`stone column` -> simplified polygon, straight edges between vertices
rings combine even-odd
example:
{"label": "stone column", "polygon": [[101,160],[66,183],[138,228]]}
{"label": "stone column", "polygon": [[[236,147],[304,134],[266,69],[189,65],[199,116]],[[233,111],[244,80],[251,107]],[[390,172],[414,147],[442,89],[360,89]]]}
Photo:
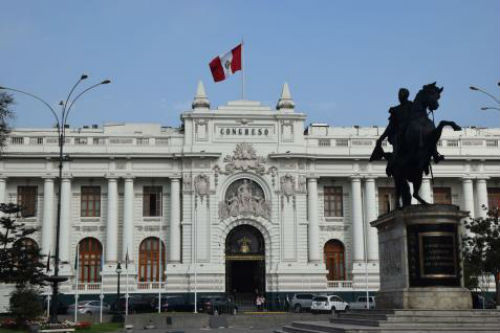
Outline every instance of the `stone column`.
{"label": "stone column", "polygon": [[108,178],[108,185],[107,208],[107,213],[106,236],[106,262],[111,263],[117,262],[117,252],[118,220],[117,215],[118,203],[118,199],[117,178]]}
{"label": "stone column", "polygon": [[134,214],[133,210],[134,202],[134,183],[133,178],[125,178],[124,185],[124,206],[123,225],[122,258],[125,262],[127,252],[128,250],[128,256],[130,261],[133,261],[133,255],[134,251],[133,246],[133,224]]}
{"label": "stone column", "polygon": [[469,212],[471,218],[475,216],[474,202],[474,198],[473,183],[471,178],[463,178],[462,180],[463,196],[463,208],[464,210]]}
{"label": "stone column", "polygon": [[309,262],[319,262],[321,259],[319,248],[319,229],[318,206],[318,197],[317,178],[308,178],[307,181],[308,205],[308,246]]}
{"label": "stone column", "polygon": [[53,255],[54,254],[53,245],[53,232],[55,228],[54,223],[54,179],[48,177],[44,179],[44,196],[43,207],[42,230],[42,254],[47,255],[50,253]]}
{"label": "stone column", "polygon": [[6,189],[6,178],[4,178],[0,177],[0,203],[6,203],[5,197]]}
{"label": "stone column", "polygon": [[179,263],[181,260],[181,238],[180,215],[180,178],[171,178],[170,201],[170,263]]}
{"label": "stone column", "polygon": [[432,188],[430,179],[431,178],[423,176],[425,177],[422,180],[422,182],[420,192],[420,196],[427,202],[432,204],[433,203]]}
{"label": "stone column", "polygon": [[352,218],[353,238],[353,242],[352,246],[353,250],[353,261],[358,262],[364,261],[364,245],[363,228],[362,207],[361,186],[361,182],[359,177],[351,177],[351,214]]}
{"label": "stone column", "polygon": [[60,231],[60,236],[59,240],[60,250],[59,255],[60,261],[65,261],[69,262],[70,245],[72,220],[71,217],[71,201],[72,197],[71,184],[71,178],[62,178],[61,196],[61,200]]}
{"label": "stone column", "polygon": [[375,178],[367,178],[365,182],[365,200],[366,218],[367,226],[366,224],[367,234],[367,252],[369,261],[378,261],[379,257],[378,254],[378,235],[376,227],[371,227],[370,222],[377,219],[377,203],[375,191]]}
{"label": "stone column", "polygon": [[483,209],[482,205],[488,206],[488,202],[487,185],[486,178],[478,178],[476,181],[476,187],[477,195],[476,193],[477,201],[477,205],[478,211],[476,211],[476,217],[481,217],[486,218],[487,216],[487,211]]}

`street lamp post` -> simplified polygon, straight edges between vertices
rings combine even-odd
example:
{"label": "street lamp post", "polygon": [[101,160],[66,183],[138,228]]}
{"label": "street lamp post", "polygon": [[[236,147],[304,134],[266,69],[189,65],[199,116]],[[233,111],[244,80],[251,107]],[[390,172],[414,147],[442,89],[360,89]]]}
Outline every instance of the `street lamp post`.
{"label": "street lamp post", "polygon": [[115,272],[117,273],[117,292],[115,304],[115,311],[116,311],[114,316],[112,319],[113,322],[122,322],[123,318],[121,314],[120,301],[120,276],[122,272],[121,263],[119,262],[118,261]]}
{"label": "street lamp post", "polygon": [[[489,106],[481,107],[480,109],[484,111],[487,110],[493,110],[500,111],[500,99],[496,97],[492,94],[483,89],[480,88],[475,86],[470,86],[469,89],[474,91],[478,91],[490,97],[497,105],[498,106]],[[497,85],[500,86],[500,82],[498,82]]]}
{"label": "street lamp post", "polygon": [[[50,111],[53,115],[56,121],[57,130],[59,142],[58,171],[59,171],[58,178],[59,181],[58,186],[57,217],[56,224],[56,239],[54,261],[54,274],[45,279],[52,284],[52,292],[49,323],[58,323],[57,315],[59,300],[58,301],[59,287],[59,283],[63,282],[68,279],[59,275],[60,230],[61,218],[61,203],[62,181],[62,174],[64,158],[63,152],[66,134],[66,127],[68,116],[75,102],[84,94],[90,90],[102,85],[108,84],[112,81],[106,79],[83,90],[75,97],[71,101],[71,96],[79,84],[84,80],[88,78],[88,75],[82,74],[77,82],[72,87],[67,96],[65,101],[60,101],[59,106],[61,107],[60,116],[51,105],[41,98],[28,92],[12,88],[0,86],[0,90],[4,90],[16,92],[32,97],[44,104]],[[75,274],[75,278],[77,278],[76,273]]]}

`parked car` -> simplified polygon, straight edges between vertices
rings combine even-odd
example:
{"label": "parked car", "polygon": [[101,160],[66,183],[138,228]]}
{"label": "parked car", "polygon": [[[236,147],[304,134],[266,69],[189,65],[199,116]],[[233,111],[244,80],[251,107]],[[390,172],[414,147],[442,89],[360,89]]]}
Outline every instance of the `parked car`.
{"label": "parked car", "polygon": [[349,304],[343,300],[343,299],[336,295],[326,295],[322,296],[317,296],[312,299],[311,312],[313,313],[326,312],[349,311]]}
{"label": "parked car", "polygon": [[217,296],[213,297],[205,297],[201,298],[198,307],[198,311],[203,312],[210,314],[220,314],[222,313],[237,314],[239,308],[235,304],[231,298],[223,296]]}
{"label": "parked car", "polygon": [[[138,313],[153,312],[155,307],[152,307],[152,296],[130,295],[128,302],[128,309],[129,313]],[[126,301],[125,297],[121,297],[119,301],[118,310],[121,312],[125,312]]]}
{"label": "parked car", "polygon": [[305,310],[309,310],[311,308],[312,300],[314,296],[312,293],[297,293],[299,294],[294,294],[290,302],[290,304],[292,308],[295,312],[300,312]]}
{"label": "parked car", "polygon": [[[100,313],[100,301],[90,300],[87,300],[83,301],[79,301],[77,304],[77,312],[81,314],[87,314],[91,315]],[[106,303],[103,303],[103,313],[108,313],[110,310],[110,305]],[[68,313],[70,314],[74,314],[75,310],[75,304],[71,304],[68,308]]]}
{"label": "parked car", "polygon": [[[361,296],[357,297],[356,301],[350,303],[350,309],[367,309],[367,300],[366,296]],[[370,296],[368,297],[369,309],[374,309],[375,307],[375,298],[374,296]]]}
{"label": "parked car", "polygon": [[[194,304],[187,301],[184,297],[180,296],[176,296],[162,295],[161,302],[161,312],[173,311],[176,312],[190,312],[194,311]],[[156,297],[151,301],[151,305],[154,311],[158,311],[158,297]]]}

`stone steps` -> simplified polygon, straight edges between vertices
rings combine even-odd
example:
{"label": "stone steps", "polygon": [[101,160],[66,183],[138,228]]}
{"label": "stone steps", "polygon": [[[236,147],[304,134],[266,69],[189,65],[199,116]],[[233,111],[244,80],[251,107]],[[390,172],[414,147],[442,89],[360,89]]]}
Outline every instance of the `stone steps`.
{"label": "stone steps", "polygon": [[464,333],[500,333],[500,326],[488,327],[372,327],[357,325],[352,325],[344,324],[340,326],[333,325],[327,322],[295,322],[291,325],[285,326],[280,330],[276,331],[283,333],[451,333],[455,332]]}
{"label": "stone steps", "polygon": [[289,325],[284,326],[279,333],[389,333],[446,333],[450,332],[485,333],[500,333],[500,311],[493,310],[447,311],[403,310],[359,310],[346,313],[340,313],[336,315],[328,321],[296,321]]}

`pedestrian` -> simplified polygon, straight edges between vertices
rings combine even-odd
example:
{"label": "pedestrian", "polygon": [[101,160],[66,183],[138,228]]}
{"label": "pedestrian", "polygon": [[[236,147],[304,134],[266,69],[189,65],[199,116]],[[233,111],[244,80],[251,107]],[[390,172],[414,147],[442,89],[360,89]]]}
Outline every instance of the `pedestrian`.
{"label": "pedestrian", "polygon": [[261,305],[262,307],[261,299],[260,295],[257,295],[255,303],[256,303],[257,310],[260,311],[261,311]]}

